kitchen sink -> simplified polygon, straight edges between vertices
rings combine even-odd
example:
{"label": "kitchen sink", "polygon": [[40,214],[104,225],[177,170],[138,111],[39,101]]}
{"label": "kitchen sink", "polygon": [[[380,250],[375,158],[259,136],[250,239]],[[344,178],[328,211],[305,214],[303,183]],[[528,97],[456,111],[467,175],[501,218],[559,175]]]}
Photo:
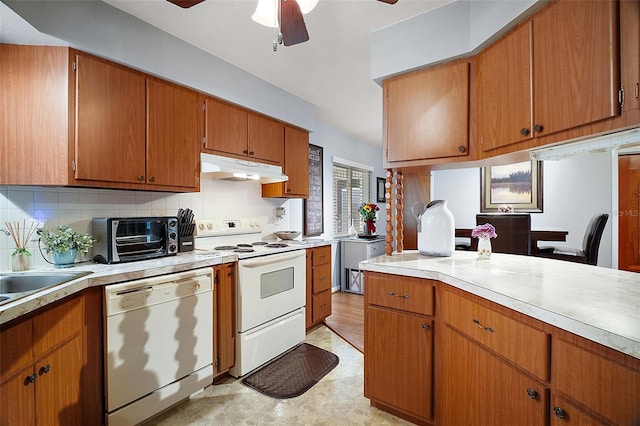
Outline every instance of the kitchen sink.
{"label": "kitchen sink", "polygon": [[0,304],[8,302],[46,288],[64,283],[81,277],[90,274],[90,271],[83,271],[79,272],[69,272],[59,273],[53,272],[49,273],[39,272],[9,273],[4,273],[0,274]]}

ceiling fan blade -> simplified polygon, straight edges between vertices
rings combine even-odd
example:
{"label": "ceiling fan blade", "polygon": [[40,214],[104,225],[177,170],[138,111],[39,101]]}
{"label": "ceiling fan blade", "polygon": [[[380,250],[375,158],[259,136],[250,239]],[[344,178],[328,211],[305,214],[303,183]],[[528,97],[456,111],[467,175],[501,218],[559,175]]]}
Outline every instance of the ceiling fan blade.
{"label": "ceiling fan blade", "polygon": [[189,8],[204,1],[205,0],[166,0],[182,8]]}
{"label": "ceiling fan blade", "polygon": [[396,4],[398,0],[377,0],[388,4]]}
{"label": "ceiling fan blade", "polygon": [[280,0],[280,28],[282,35],[283,45],[288,46],[308,41],[309,37],[303,17],[299,6],[296,0]]}

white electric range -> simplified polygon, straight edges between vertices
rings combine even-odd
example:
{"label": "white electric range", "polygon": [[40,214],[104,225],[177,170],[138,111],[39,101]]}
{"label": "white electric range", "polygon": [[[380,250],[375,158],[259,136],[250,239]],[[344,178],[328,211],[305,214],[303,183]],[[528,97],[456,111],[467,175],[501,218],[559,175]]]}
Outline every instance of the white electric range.
{"label": "white electric range", "polygon": [[299,241],[262,241],[262,222],[258,219],[209,219],[196,221],[195,249],[199,251],[216,252],[222,255],[234,255],[238,256],[236,290],[236,323],[237,329],[235,366],[230,370],[230,374],[235,377],[243,376],[304,341],[305,335],[306,265],[306,252]]}

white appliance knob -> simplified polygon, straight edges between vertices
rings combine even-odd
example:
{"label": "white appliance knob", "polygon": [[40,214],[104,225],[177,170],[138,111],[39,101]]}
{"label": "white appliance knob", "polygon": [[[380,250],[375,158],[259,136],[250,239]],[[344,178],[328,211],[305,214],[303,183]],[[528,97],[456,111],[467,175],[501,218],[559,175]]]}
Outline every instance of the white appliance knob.
{"label": "white appliance knob", "polygon": [[213,229],[213,225],[210,223],[207,224],[207,229],[209,230]]}
{"label": "white appliance knob", "polygon": [[204,230],[204,226],[205,227],[203,223],[200,223],[198,226],[199,230]]}

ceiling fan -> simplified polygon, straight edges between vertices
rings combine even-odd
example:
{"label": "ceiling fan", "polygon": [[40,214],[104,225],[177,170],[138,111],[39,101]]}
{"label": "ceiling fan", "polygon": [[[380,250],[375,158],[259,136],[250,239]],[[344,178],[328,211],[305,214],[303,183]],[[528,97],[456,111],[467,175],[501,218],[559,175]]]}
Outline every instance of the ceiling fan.
{"label": "ceiling fan", "polygon": [[[282,44],[289,46],[308,41],[309,37],[303,17],[303,13],[297,0],[279,0],[278,21],[273,25],[279,29],[277,39],[273,43],[274,52],[277,48],[277,44]],[[182,8],[189,8],[204,1],[205,0],[166,0]],[[377,0],[389,4],[395,4],[399,0]],[[267,23],[264,25],[273,26]]]}

